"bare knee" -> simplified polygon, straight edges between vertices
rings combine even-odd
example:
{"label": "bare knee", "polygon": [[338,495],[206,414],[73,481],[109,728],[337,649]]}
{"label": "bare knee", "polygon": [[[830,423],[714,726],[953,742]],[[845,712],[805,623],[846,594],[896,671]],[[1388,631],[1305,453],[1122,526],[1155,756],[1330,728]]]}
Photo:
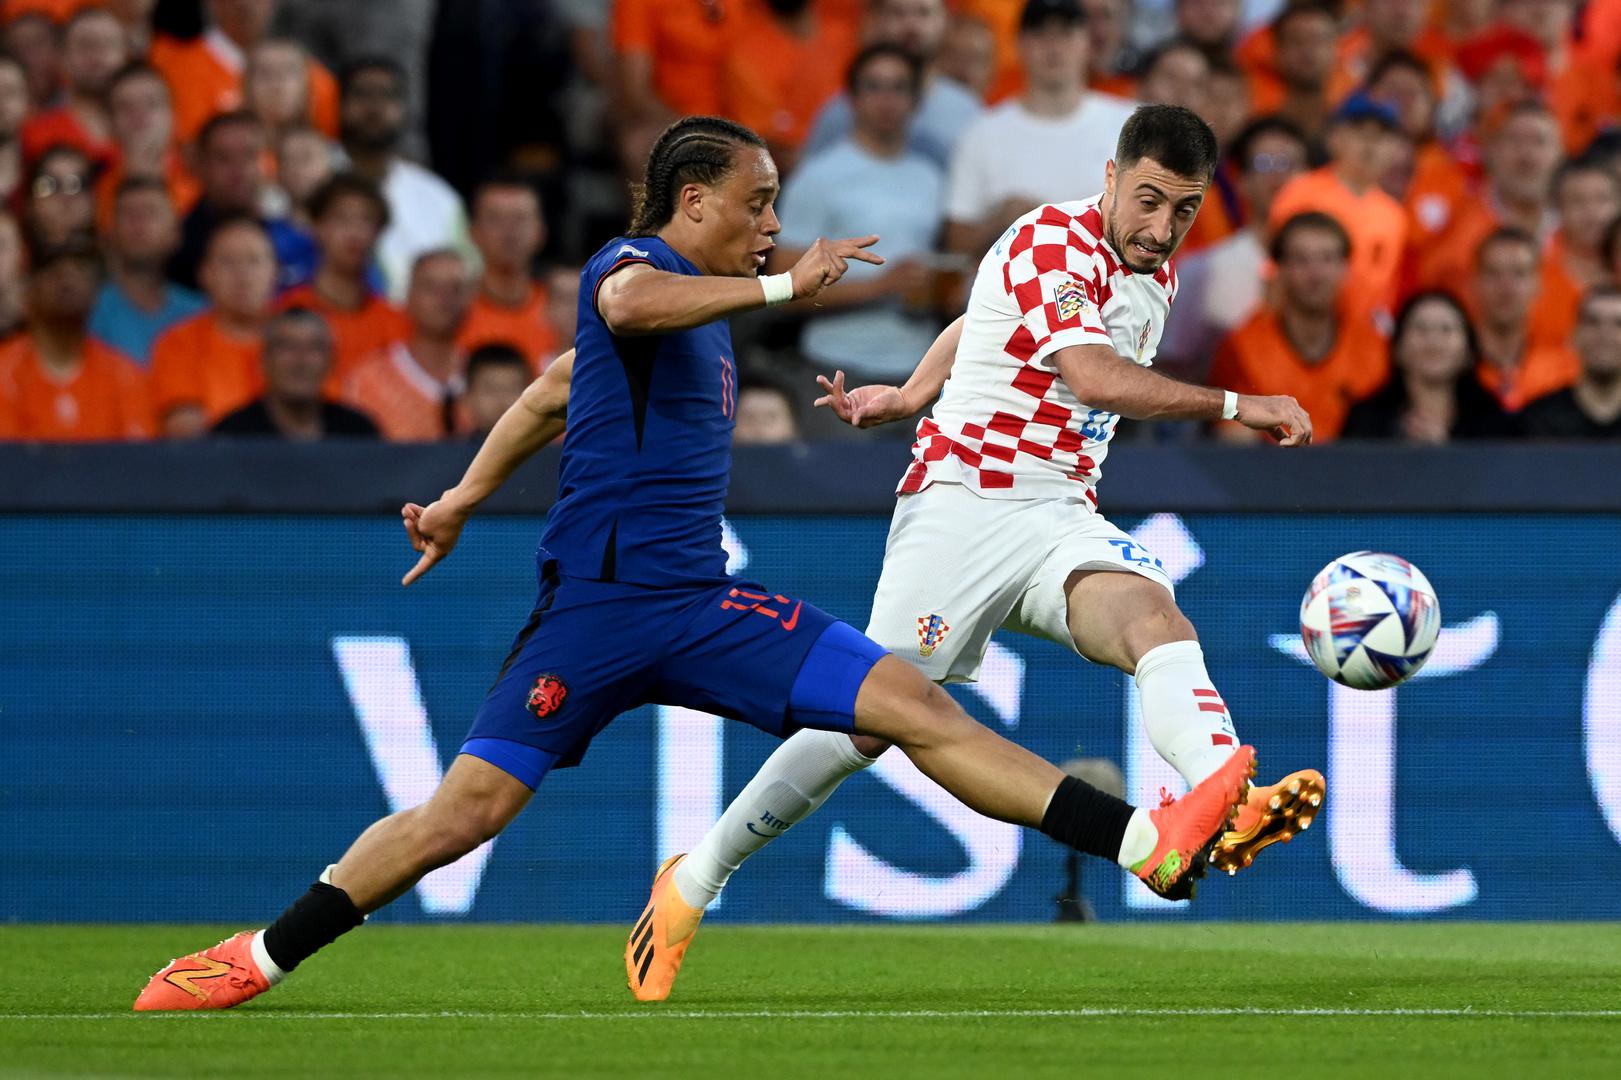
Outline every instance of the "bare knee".
{"label": "bare knee", "polygon": [[1159,646],[1181,641],[1198,641],[1197,634],[1190,621],[1168,596],[1163,603],[1149,608],[1123,628],[1122,644],[1130,665],[1127,672],[1134,672],[1138,661],[1146,654]]}

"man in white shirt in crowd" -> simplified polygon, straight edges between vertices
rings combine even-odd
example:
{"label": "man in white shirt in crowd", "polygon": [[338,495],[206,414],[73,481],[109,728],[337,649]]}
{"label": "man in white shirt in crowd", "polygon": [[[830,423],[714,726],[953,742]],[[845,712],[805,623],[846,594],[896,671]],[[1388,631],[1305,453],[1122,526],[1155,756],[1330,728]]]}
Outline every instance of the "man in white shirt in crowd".
{"label": "man in white shirt in crowd", "polygon": [[357,61],[344,71],[341,86],[340,121],[342,143],[354,170],[379,185],[390,207],[390,224],[379,239],[376,253],[391,301],[403,301],[415,259],[426,252],[450,247],[473,259],[465,209],[458,193],[437,174],[400,156],[399,147],[405,132],[407,78],[402,66],[389,58],[377,57]]}
{"label": "man in white shirt in crowd", "polygon": [[[923,65],[923,90],[908,130],[908,148],[932,159],[943,169],[948,167],[953,149],[964,130],[984,112],[981,97],[955,79],[936,71],[936,62],[943,45],[950,19],[945,0],[876,0],[872,6],[870,44],[893,44],[912,54]],[[828,102],[817,116],[802,151],[806,157],[827,149],[851,134],[855,121],[849,93],[841,93]]]}
{"label": "man in white shirt in crowd", "polygon": [[829,148],[804,160],[787,182],[778,205],[783,226],[770,262],[775,269],[791,267],[817,238],[856,225],[883,238],[886,260],[884,266],[851,263],[839,290],[828,290],[804,328],[800,349],[818,370],[860,371],[862,379],[904,379],[936,336],[943,321],[927,309],[935,275],[929,259],[937,250],[943,218],[944,173],[932,160],[908,148],[907,127],[917,107],[923,83],[923,66],[912,53],[890,43],[868,46],[851,63],[846,82],[854,123],[851,133]]}
{"label": "man in white shirt in crowd", "polygon": [[1078,190],[1097,190],[1123,123],[1132,114],[1133,102],[1088,90],[1089,41],[1080,0],[1028,0],[1020,19],[1019,49],[1028,81],[1024,94],[987,112],[962,135],[952,159],[947,198],[948,248],[978,258],[1008,224],[1037,204],[1068,199]]}

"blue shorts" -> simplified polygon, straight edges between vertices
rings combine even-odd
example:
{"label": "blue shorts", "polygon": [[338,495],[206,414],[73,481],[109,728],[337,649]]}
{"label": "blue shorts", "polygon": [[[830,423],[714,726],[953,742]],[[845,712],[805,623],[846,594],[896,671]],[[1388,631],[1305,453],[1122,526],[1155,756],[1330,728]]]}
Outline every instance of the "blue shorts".
{"label": "blue shorts", "polygon": [[887,652],[858,631],[809,604],[742,580],[695,587],[659,588],[558,577],[549,562],[543,566],[538,600],[474,721],[462,751],[490,762],[534,788],[550,768],[577,765],[593,737],[618,715],[647,703],[677,705],[744,721],[781,738],[802,727],[852,732],[856,696],[871,667]]}

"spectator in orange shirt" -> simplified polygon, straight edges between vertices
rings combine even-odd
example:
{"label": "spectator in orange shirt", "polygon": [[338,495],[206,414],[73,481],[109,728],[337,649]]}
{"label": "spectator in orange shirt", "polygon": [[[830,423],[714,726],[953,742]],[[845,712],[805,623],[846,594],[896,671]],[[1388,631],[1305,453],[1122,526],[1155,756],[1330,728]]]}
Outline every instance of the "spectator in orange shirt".
{"label": "spectator in orange shirt", "polygon": [[1465,201],[1441,229],[1413,238],[1408,254],[1407,287],[1420,290],[1451,287],[1471,276],[1478,246],[1485,237],[1501,226],[1510,225],[1538,238],[1552,234],[1555,220],[1549,202],[1552,180],[1562,158],[1557,123],[1544,105],[1527,100],[1512,107],[1486,145],[1486,184],[1479,195]]}
{"label": "spectator in orange shirt", "polygon": [[533,377],[530,363],[518,349],[506,344],[490,343],[473,350],[468,357],[465,376],[466,390],[461,402],[467,414],[471,437],[480,442],[487,437],[497,421],[522,395]]}
{"label": "spectator in orange shirt", "polygon": [[[1337,438],[1351,406],[1383,383],[1389,365],[1383,340],[1367,317],[1347,314],[1338,300],[1351,265],[1351,237],[1337,220],[1320,212],[1305,212],[1285,220],[1273,238],[1271,254],[1277,266],[1276,306],[1259,311],[1223,343],[1210,374],[1210,383],[1241,394],[1292,395],[1311,417],[1314,443]],[[1230,422],[1218,426],[1217,435],[1225,441],[1258,442],[1260,433]]]}
{"label": "spectator in orange shirt", "polygon": [[1536,239],[1513,226],[1496,229],[1480,244],[1475,255],[1474,296],[1482,361],[1478,371],[1480,380],[1506,410],[1516,414],[1530,401],[1571,384],[1578,375],[1577,365],[1564,344],[1538,343],[1531,331],[1531,313],[1540,286],[1539,267],[1542,258]]}
{"label": "spectator in orange shirt", "polygon": [[1544,250],[1541,271],[1541,286],[1532,315],[1532,335],[1539,343],[1568,344],[1585,292],[1610,278],[1604,254],[1605,237],[1621,215],[1621,178],[1596,159],[1580,159],[1564,164],[1554,178],[1552,204],[1560,224]]}
{"label": "spectator in orange shirt", "polygon": [[313,59],[299,42],[283,38],[267,38],[256,43],[247,53],[243,79],[243,108],[257,116],[264,125],[273,146],[282,132],[296,126],[307,126],[313,123],[311,112],[309,69]]}
{"label": "spectator in orange shirt", "polygon": [[1477,379],[1478,345],[1466,312],[1451,293],[1438,291],[1419,294],[1408,300],[1397,317],[1390,347],[1393,370],[1385,386],[1350,409],[1342,435],[1347,438],[1403,439],[1412,442],[1438,444],[1461,438],[1499,438],[1519,435],[1519,426]]}
{"label": "spectator in orange shirt", "polygon": [[646,125],[660,130],[678,115],[714,114],[720,111],[720,70],[727,43],[736,35],[743,3],[726,0],[613,0],[612,44],[616,54],[616,108],[625,123]]}
{"label": "spectator in orange shirt", "polygon": [[173,114],[168,87],[159,73],[142,61],[133,61],[114,76],[108,91],[109,110],[116,153],[113,165],[97,179],[97,221],[102,232],[110,229],[115,195],[124,180],[131,177],[155,178],[163,182],[178,213],[189,213],[201,190],[179,154],[173,138]]}
{"label": "spectator in orange shirt", "polygon": [[22,328],[23,316],[24,252],[22,231],[15,217],[0,207],[0,343],[8,340]]}
{"label": "spectator in orange shirt", "polygon": [[1375,65],[1369,77],[1366,93],[1394,108],[1403,131],[1410,141],[1411,152],[1396,183],[1386,180],[1384,187],[1403,202],[1409,217],[1409,247],[1442,229],[1471,194],[1469,179],[1451,152],[1435,136],[1435,118],[1438,106],[1434,79],[1423,59],[1409,52],[1398,51],[1384,55]]}
{"label": "spectator in orange shirt", "polygon": [[1621,112],[1621,101],[1613,59],[1608,65],[1580,52],[1575,36],[1577,0],[1500,0],[1499,13],[1504,22],[1529,34],[1543,49],[1547,73],[1546,98],[1560,125],[1567,154],[1580,154],[1598,133],[1601,127],[1615,122]]}
{"label": "spectator in orange shirt", "polygon": [[1395,306],[1408,226],[1407,216],[1401,205],[1378,185],[1402,152],[1402,137],[1394,109],[1359,92],[1346,99],[1336,112],[1327,140],[1331,164],[1290,181],[1277,195],[1269,215],[1274,226],[1304,211],[1318,211],[1334,217],[1352,239],[1351,284],[1344,297],[1349,315],[1388,320]]}
{"label": "spectator in orange shirt", "polygon": [[30,238],[51,247],[63,245],[76,238],[92,238],[94,231],[94,204],[92,191],[95,180],[92,163],[80,150],[67,146],[56,146],[45,151],[37,160],[28,177],[24,218]]}
{"label": "spectator in orange shirt", "polygon": [[961,12],[953,12],[949,19],[937,59],[937,72],[967,87],[980,102],[986,100],[995,74],[996,42],[993,33],[983,20]]}
{"label": "spectator in orange shirt", "polygon": [[407,325],[402,313],[373,291],[367,275],[378,238],[389,222],[389,206],[374,183],[354,173],[338,173],[312,196],[310,207],[321,263],[310,283],[289,291],[280,298],[279,309],[304,306],[324,315],[332,327],[335,341],[333,375],[328,388],[338,389],[361,362],[407,335]]}
{"label": "spectator in orange shirt", "polygon": [[104,8],[90,6],[74,14],[63,31],[62,62],[66,100],[60,106],[37,113],[23,125],[21,136],[25,159],[34,160],[49,146],[65,144],[83,151],[99,168],[110,164],[115,152],[106,101],[110,80],[128,60],[128,43],[121,24]]}
{"label": "spectator in orange shirt", "polygon": [[1362,8],[1360,25],[1346,34],[1340,43],[1337,68],[1330,90],[1331,96],[1342,96],[1370,80],[1373,69],[1384,58],[1395,52],[1408,52],[1422,59],[1431,78],[1437,82],[1447,76],[1450,67],[1451,43],[1446,34],[1431,22],[1432,0],[1366,0]]}
{"label": "spectator in orange shirt", "polygon": [[347,378],[344,398],[371,414],[387,439],[397,441],[430,441],[467,434],[468,421],[458,402],[465,389],[465,355],[456,343],[471,301],[472,283],[465,261],[458,252],[448,249],[421,255],[414,266],[407,295],[408,336],[373,355]]}
{"label": "spectator in orange shirt", "polygon": [[790,171],[817,111],[840,90],[844,71],[858,46],[856,27],[837,16],[829,3],[810,0],[767,0],[748,8],[726,50],[721,66],[721,114],[752,128],[766,139],[781,169]]}
{"label": "spectator in orange shirt", "polygon": [[0,438],[49,441],[111,441],[149,437],[153,428],[145,377],[132,363],[89,337],[86,326],[95,295],[97,271],[95,248],[81,237],[62,245],[37,248],[32,256],[33,271],[26,290],[30,331],[0,349]]}
{"label": "spectator in orange shirt", "polygon": [[1282,115],[1314,138],[1323,133],[1331,114],[1332,102],[1329,96],[1329,83],[1335,69],[1339,28],[1334,10],[1326,4],[1308,0],[1288,6],[1274,20],[1271,30],[1276,43],[1272,70],[1251,70],[1251,100],[1257,113]]}
{"label": "spectator in orange shirt", "polygon": [[276,270],[274,252],[263,224],[246,215],[222,221],[211,236],[200,273],[210,308],[168,330],[154,343],[152,365],[153,397],[162,434],[174,438],[201,437],[215,421],[253,399],[263,386],[260,358],[263,328],[271,312]]}
{"label": "spectator in orange shirt", "polygon": [[1097,91],[1127,98],[1136,96],[1135,86],[1137,81],[1130,69],[1136,54],[1129,44],[1130,0],[1081,0],[1085,13],[1091,63],[1089,69],[1089,87]]}
{"label": "spectator in orange shirt", "polygon": [[476,296],[458,342],[461,348],[470,352],[485,344],[502,341],[518,348],[529,362],[536,374],[544,361],[557,353],[557,335],[549,320],[547,289],[530,274],[535,260],[545,241],[545,232],[539,197],[532,185],[515,175],[496,177],[480,186],[473,196],[472,238],[482,257],[483,269]]}
{"label": "spectator in orange shirt", "polygon": [[1527,405],[1522,416],[1528,436],[1540,438],[1621,438],[1621,289],[1607,282],[1588,291],[1582,302],[1572,350],[1579,360],[1580,376],[1571,387],[1539,398]]}
{"label": "spectator in orange shirt", "polygon": [[26,72],[29,98],[33,108],[42,110],[53,106],[61,86],[60,36],[57,25],[43,13],[25,13],[7,16],[0,26],[0,49],[19,60]]}
{"label": "spectator in orange shirt", "polygon": [[[174,96],[178,134],[187,143],[197,136],[211,117],[243,107],[243,78],[248,53],[266,36],[275,14],[276,0],[204,0],[209,26],[199,38],[188,42],[161,36],[151,45],[150,60],[167,78]],[[317,127],[330,136],[337,135],[338,111],[337,84],[330,72],[311,59],[306,66],[312,117]]]}
{"label": "spectator in orange shirt", "polygon": [[330,329],[321,316],[304,308],[293,308],[272,318],[265,328],[263,350],[264,394],[220,419],[211,429],[215,436],[273,438],[291,442],[313,441],[331,437],[375,438],[380,434],[373,420],[362,412],[325,399],[321,388],[331,373],[333,344]]}
{"label": "spectator in orange shirt", "polygon": [[18,135],[30,109],[26,71],[16,58],[0,51],[0,205],[9,205],[23,180],[24,164]]}

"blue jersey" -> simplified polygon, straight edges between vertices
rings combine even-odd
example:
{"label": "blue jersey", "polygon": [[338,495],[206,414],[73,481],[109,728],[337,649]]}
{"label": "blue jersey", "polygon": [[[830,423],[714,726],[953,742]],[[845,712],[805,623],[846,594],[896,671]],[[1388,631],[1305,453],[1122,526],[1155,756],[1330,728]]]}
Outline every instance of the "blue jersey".
{"label": "blue jersey", "polygon": [[566,577],[656,586],[724,581],[726,560],[721,544],[721,521],[729,479],[731,438],[735,420],[736,376],[728,324],[722,319],[698,328],[656,336],[622,337],[611,334],[595,305],[598,289],[610,274],[634,262],[693,277],[702,273],[659,238],[613,239],[587,263],[582,273],[573,372],[557,502],[549,516],[541,542],[541,559],[555,559]]}

